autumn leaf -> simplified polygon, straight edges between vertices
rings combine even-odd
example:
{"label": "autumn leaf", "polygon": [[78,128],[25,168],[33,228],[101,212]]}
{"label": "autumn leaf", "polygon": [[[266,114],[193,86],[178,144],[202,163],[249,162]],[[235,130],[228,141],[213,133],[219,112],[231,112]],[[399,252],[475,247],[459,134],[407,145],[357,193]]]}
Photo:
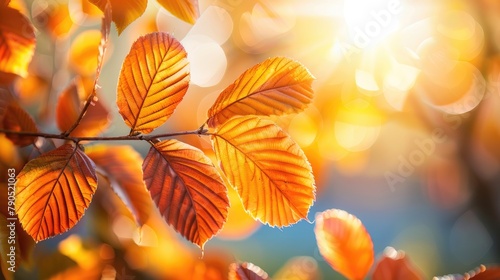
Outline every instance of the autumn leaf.
{"label": "autumn leaf", "polygon": [[228,280],[263,280],[270,279],[267,273],[259,267],[251,263],[244,262],[242,263],[232,263],[229,267],[229,275]]}
{"label": "autumn leaf", "polygon": [[178,18],[193,25],[199,16],[198,0],[156,0],[160,4],[171,13]]}
{"label": "autumn leaf", "polygon": [[22,77],[26,77],[28,73],[27,70],[33,56],[35,47],[35,35],[33,26],[30,22],[22,13],[15,9],[5,6],[0,6],[0,83],[5,84],[12,82],[16,75]]}
{"label": "autumn leaf", "polygon": [[383,256],[378,260],[376,265],[372,276],[372,280],[397,280],[401,279],[410,280],[417,280],[424,279],[412,265],[409,260],[405,253],[401,251],[396,251],[393,247],[389,247],[384,250]]}
{"label": "autumn leaf", "polygon": [[[37,127],[30,115],[13,100],[7,107],[0,127],[7,130],[19,132],[38,132]],[[19,135],[19,134],[6,133],[6,137],[10,140],[16,145],[21,146],[26,146],[31,144],[38,138],[36,137]]]}
{"label": "autumn leaf", "polygon": [[209,158],[196,148],[173,139],[156,143],[151,148],[143,164],[144,180],[153,200],[168,224],[172,225],[176,230],[189,240],[202,248],[207,240],[219,232],[226,220],[229,205],[226,187]]}
{"label": "autumn leaf", "polygon": [[28,162],[17,176],[16,210],[20,221],[26,232],[37,242],[64,232],[72,228],[81,218],[89,205],[97,187],[97,180],[94,163],[78,148],[70,144],[66,144],[56,149]]}
{"label": "autumn leaf", "polygon": [[106,173],[111,182],[111,186],[117,194],[133,212],[139,225],[143,225],[148,219],[153,208],[152,200],[143,180],[143,173],[141,164],[143,161],[141,155],[129,146],[118,146],[97,145],[86,148],[86,153],[92,161]]}
{"label": "autumn leaf", "polygon": [[116,26],[119,35],[123,32],[125,28],[142,15],[146,9],[147,5],[147,0],[90,0],[90,2],[97,6],[100,10],[104,12],[108,1],[111,5],[112,15],[112,19]]}
{"label": "autumn leaf", "polygon": [[101,32],[97,30],[87,30],[80,33],[73,41],[70,48],[69,53],[69,64],[71,68],[77,75],[86,76],[93,76],[98,68],[99,46],[101,42]]}
{"label": "autumn leaf", "polygon": [[100,42],[98,48],[97,65],[95,77],[94,88],[94,94],[97,89],[100,76],[104,62],[104,56],[108,47],[111,26],[112,16],[111,4],[108,1],[104,9],[104,17],[102,18]]}
{"label": "autumn leaf", "polygon": [[476,271],[468,273],[465,274],[465,279],[476,280],[487,280],[500,279],[500,267],[487,267],[483,265],[481,265]]}
{"label": "autumn leaf", "polygon": [[167,33],[157,32],[140,37],[133,45],[123,64],[120,74],[117,92],[117,103],[120,113],[131,130],[131,134],[138,132],[149,133],[166,121],[174,111],[177,105],[183,98],[189,86],[189,78],[188,63],[185,50],[177,40]]}
{"label": "autumn leaf", "polygon": [[58,39],[58,38],[67,36],[72,33],[75,29],[76,25],[73,21],[73,18],[70,14],[70,10],[68,4],[61,1],[53,1],[49,4],[48,2],[46,5],[40,5],[40,6],[33,15],[33,19],[36,24],[37,22],[37,27],[42,27],[51,35],[54,40]]}
{"label": "autumn leaf", "polygon": [[208,112],[208,122],[209,127],[215,127],[222,124],[233,116],[242,115],[261,115],[265,116],[276,115],[280,115],[299,112],[305,109],[312,100],[313,94],[311,85],[314,78],[305,67],[298,62],[284,57],[275,57],[258,64],[244,72],[236,81],[225,89],[219,96]]}
{"label": "autumn leaf", "polygon": [[374,259],[373,245],[369,235],[359,219],[343,210],[331,209],[320,213],[316,217],[316,221],[315,232],[317,243],[320,253],[325,259],[331,267],[349,279],[355,280],[358,279],[364,279],[370,268]]}
{"label": "autumn leaf", "polygon": [[287,226],[307,217],[308,212],[315,199],[315,184],[310,164],[301,149],[290,137],[271,121],[247,116],[243,117],[236,117],[223,124],[212,137],[212,142],[216,155],[220,162],[222,170],[232,185],[236,187],[246,209],[254,217],[272,226]]}
{"label": "autumn leaf", "polygon": [[[56,122],[59,129],[63,132],[68,131],[74,124],[77,120],[84,106],[84,101],[87,97],[82,80],[77,77],[73,81],[60,95],[56,107]],[[71,132],[70,136],[77,137],[95,136],[105,130],[109,124],[110,120],[110,114],[109,109],[105,107],[104,103],[97,98],[96,98],[89,107],[86,113],[81,120],[78,126]]]}

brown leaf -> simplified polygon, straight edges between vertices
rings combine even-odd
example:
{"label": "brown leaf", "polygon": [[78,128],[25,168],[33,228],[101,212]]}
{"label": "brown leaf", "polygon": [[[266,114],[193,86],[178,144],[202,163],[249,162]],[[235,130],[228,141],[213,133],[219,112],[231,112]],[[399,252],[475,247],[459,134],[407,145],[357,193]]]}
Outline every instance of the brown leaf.
{"label": "brown leaf", "polygon": [[157,32],[140,37],[133,45],[123,64],[120,74],[117,92],[117,103],[120,113],[131,130],[131,134],[138,132],[149,133],[166,121],[174,111],[177,105],[183,98],[189,86],[189,78],[188,63],[185,50],[177,40],[167,33]]}
{"label": "brown leaf", "polygon": [[79,149],[68,143],[58,148],[28,162],[17,177],[16,210],[20,222],[27,233],[36,241],[40,241],[64,232],[70,229],[80,220],[91,201],[97,187],[97,180],[94,163]]}
{"label": "brown leaf", "polygon": [[199,16],[199,11],[198,0],[157,0],[157,2],[163,6],[167,10],[175,16],[180,19],[190,24],[194,24]]}
{"label": "brown leaf", "polygon": [[[9,105],[6,110],[5,115],[0,126],[7,130],[15,131],[20,132],[38,132],[37,127],[30,115],[13,100]],[[16,134],[12,134],[6,133],[7,138],[12,141],[15,145],[22,146],[26,146],[31,144],[36,141],[37,137],[27,136]]]}
{"label": "brown leaf", "polygon": [[410,280],[417,280],[424,279],[422,275],[413,267],[408,258],[403,251],[397,251],[391,247],[387,247],[384,251],[383,255],[378,261],[376,265],[372,276],[372,280],[397,280],[401,279]]}
{"label": "brown leaf", "polygon": [[17,10],[6,6],[0,6],[0,82],[4,84],[12,82],[16,76],[26,77],[28,73],[27,69],[33,55],[35,47],[35,39],[34,28],[27,18]]}
{"label": "brown leaf", "polygon": [[478,270],[472,273],[468,273],[464,276],[465,280],[471,279],[469,280],[495,280],[500,279],[500,267],[487,267],[483,265],[478,268]]}
{"label": "brown leaf", "polygon": [[176,230],[189,240],[202,248],[207,240],[219,232],[227,218],[227,213],[229,205],[226,188],[211,161],[201,151],[196,148],[173,139],[156,143],[150,150],[143,164],[144,180],[156,205],[168,224],[172,225]]}
{"label": "brown leaf", "polygon": [[337,271],[349,279],[364,279],[370,268],[374,259],[373,245],[369,235],[359,219],[343,210],[331,209],[317,214],[316,219],[315,233],[318,247],[321,254],[333,269]]}
{"label": "brown leaf", "polygon": [[147,0],[90,0],[90,2],[97,6],[100,10],[104,12],[106,10],[106,6],[108,2],[111,4],[112,15],[112,19],[116,26],[119,35],[122,33],[126,27],[142,15],[146,9],[147,5]]}
{"label": "brown leaf", "polygon": [[93,160],[96,165],[106,172],[108,179],[110,179],[112,188],[131,210],[134,214],[139,225],[145,224],[149,217],[153,208],[153,204],[149,193],[147,190],[143,180],[142,162],[143,162],[141,155],[129,146],[116,146],[96,145],[86,149],[86,154]]}
{"label": "brown leaf", "polygon": [[284,57],[275,57],[258,64],[244,72],[236,81],[225,89],[219,96],[208,112],[208,122],[209,127],[215,127],[222,124],[233,116],[242,115],[261,115],[265,116],[276,115],[280,115],[299,112],[305,109],[312,100],[313,94],[311,85],[314,78],[305,67],[298,62]]}
{"label": "brown leaf", "polygon": [[315,199],[315,184],[310,164],[301,149],[290,137],[271,121],[246,116],[233,118],[220,126],[212,138],[212,142],[216,155],[220,162],[222,170],[232,185],[236,187],[246,209],[254,217],[272,226],[287,226],[297,222],[302,219],[307,219],[307,214]]}
{"label": "brown leaf", "polygon": [[259,267],[251,263],[244,262],[242,263],[232,263],[229,268],[229,275],[228,280],[265,280],[270,278],[266,272]]}

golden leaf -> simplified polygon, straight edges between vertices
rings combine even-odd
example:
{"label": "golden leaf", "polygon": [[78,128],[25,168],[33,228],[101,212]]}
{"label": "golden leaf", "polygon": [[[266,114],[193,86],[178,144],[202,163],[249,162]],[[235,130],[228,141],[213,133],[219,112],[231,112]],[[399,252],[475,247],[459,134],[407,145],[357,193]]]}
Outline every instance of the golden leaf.
{"label": "golden leaf", "polygon": [[314,78],[305,67],[298,62],[284,57],[277,57],[268,59],[262,63],[258,64],[244,72],[236,81],[225,89],[219,96],[208,112],[208,122],[209,127],[215,127],[222,124],[233,116],[242,115],[261,115],[265,116],[276,115],[281,115],[291,113],[296,113],[304,110],[311,101],[313,96],[311,85]]}
{"label": "golden leaf", "polygon": [[209,158],[196,148],[173,139],[160,142],[152,146],[143,164],[144,180],[156,205],[168,224],[172,225],[175,229],[190,241],[203,248],[206,241],[219,232],[227,218],[229,204],[226,187]]}
{"label": "golden leaf", "polygon": [[263,280],[270,279],[267,273],[259,267],[251,263],[245,262],[243,263],[232,263],[229,267],[229,273],[228,280]]}
{"label": "golden leaf", "polygon": [[80,220],[91,201],[97,187],[97,180],[94,163],[79,149],[70,144],[66,144],[58,148],[28,162],[17,176],[16,210],[21,224],[27,233],[36,241],[40,241],[64,232],[70,229]]}
{"label": "golden leaf", "polygon": [[143,181],[143,173],[141,164],[143,161],[141,155],[129,146],[116,146],[96,145],[86,149],[86,153],[94,163],[104,171],[111,182],[111,186],[117,194],[125,203],[134,214],[138,224],[143,225],[148,219],[153,208],[153,204],[150,196]]}
{"label": "golden leaf", "polygon": [[183,98],[189,86],[189,78],[188,63],[185,50],[177,40],[167,33],[157,32],[140,37],[133,45],[123,64],[118,82],[117,97],[117,103],[120,113],[131,130],[131,134],[136,132],[149,133],[166,121],[174,111],[177,105]]}
{"label": "golden leaf", "polygon": [[6,6],[0,6],[0,83],[10,83],[16,76],[26,77],[28,73],[27,70],[28,66],[31,61],[35,47],[35,39],[34,28],[28,19],[21,13],[17,10]]}
{"label": "golden leaf", "polygon": [[[4,116],[0,125],[3,129],[20,132],[38,132],[37,126],[29,114],[14,101],[11,101],[7,107]],[[36,137],[19,135],[6,133],[6,137],[13,142],[16,146],[26,146],[31,144],[38,138]]]}
{"label": "golden leaf", "polygon": [[89,0],[92,3],[97,6],[100,10],[104,12],[106,10],[106,6],[108,2],[111,4],[112,15],[112,19],[116,26],[119,35],[121,34],[126,27],[142,15],[146,9],[147,5],[147,0]]}
{"label": "golden leaf", "polygon": [[199,11],[198,0],[156,0],[160,4],[171,13],[178,18],[190,24],[194,24],[199,16]]}
{"label": "golden leaf", "polygon": [[69,53],[69,64],[73,71],[77,74],[83,76],[92,76],[95,74],[98,64],[99,49],[99,45],[101,41],[101,32],[97,30],[88,30],[79,34],[73,41],[70,48]]}
{"label": "golden leaf", "polygon": [[354,216],[342,210],[335,209],[331,209],[320,213],[316,216],[316,221],[315,232],[317,243],[320,253],[325,259],[331,267],[349,279],[355,280],[364,279],[370,268],[373,263],[374,258],[373,245],[370,237],[360,220]]}
{"label": "golden leaf", "polygon": [[271,121],[245,116],[233,118],[223,124],[212,137],[213,145],[217,157],[221,163],[221,168],[232,185],[236,187],[246,209],[254,217],[272,226],[287,226],[307,217],[308,212],[315,199],[315,184],[310,165],[302,150],[290,137]]}

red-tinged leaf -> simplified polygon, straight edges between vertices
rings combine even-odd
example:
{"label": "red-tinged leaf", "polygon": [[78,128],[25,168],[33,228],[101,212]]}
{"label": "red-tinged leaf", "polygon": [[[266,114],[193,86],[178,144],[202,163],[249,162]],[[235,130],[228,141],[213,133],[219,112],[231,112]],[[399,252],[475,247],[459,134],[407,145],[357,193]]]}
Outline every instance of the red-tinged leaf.
{"label": "red-tinged leaf", "polygon": [[27,163],[17,177],[16,210],[21,224],[27,233],[36,241],[40,241],[64,232],[70,229],[80,220],[91,201],[97,187],[97,180],[94,163],[79,149],[70,144],[66,144]]}
{"label": "red-tinged leaf", "polygon": [[26,77],[28,73],[27,69],[33,55],[35,47],[35,39],[34,28],[30,22],[22,13],[15,9],[5,6],[0,6],[0,81],[4,84],[12,82],[16,76]]}
{"label": "red-tinged leaf", "polygon": [[[7,108],[5,115],[1,124],[0,125],[4,129],[12,131],[25,132],[38,132],[37,127],[30,115],[22,108],[15,102],[11,102]],[[12,141],[15,145],[22,146],[26,146],[31,144],[36,141],[37,137],[27,136],[15,134],[6,133],[7,138]]]}
{"label": "red-tinged leaf", "polygon": [[168,224],[172,225],[176,230],[189,240],[202,248],[207,240],[219,232],[226,220],[229,204],[226,187],[209,158],[196,148],[173,139],[160,142],[152,146],[143,164],[144,180],[153,200]]}
{"label": "red-tinged leaf", "polygon": [[116,26],[119,35],[123,32],[125,28],[142,15],[146,9],[147,5],[147,0],[88,0],[92,3],[98,7],[101,11],[105,12],[108,1],[111,5],[112,15],[112,19]]}
{"label": "red-tinged leaf", "polygon": [[185,50],[177,40],[167,33],[157,32],[140,37],[133,45],[123,64],[120,74],[117,92],[117,103],[120,113],[131,130],[131,134],[138,132],[148,133],[164,123],[170,116],[187,91],[190,77],[188,69],[188,63]]}
{"label": "red-tinged leaf", "polygon": [[229,268],[229,273],[228,280],[263,280],[270,279],[267,273],[259,267],[251,263],[245,262],[243,263],[232,263]]}
{"label": "red-tinged leaf", "polygon": [[194,24],[199,16],[199,11],[198,0],[157,0],[157,2],[163,6],[167,10],[175,16],[180,19],[190,24]]}
{"label": "red-tinged leaf", "polygon": [[424,279],[422,275],[413,267],[405,253],[401,251],[396,251],[393,247],[389,247],[384,250],[383,256],[378,260],[376,265],[372,276],[372,280],[397,280],[401,279],[410,280],[419,280]]}
{"label": "red-tinged leaf", "polygon": [[236,187],[246,209],[252,216],[272,226],[287,226],[297,222],[302,219],[307,219],[307,214],[315,199],[315,184],[310,164],[301,149],[290,137],[271,121],[260,119],[256,117],[236,117],[221,125],[212,138],[212,143],[217,157],[221,164],[221,168],[232,185]]}
{"label": "red-tinged leaf", "polygon": [[96,145],[86,149],[86,153],[94,163],[104,171],[111,183],[111,186],[118,195],[133,212],[139,225],[145,224],[148,219],[153,208],[153,204],[149,193],[144,183],[143,178],[142,164],[143,160],[139,153],[129,146],[116,146]]}
{"label": "red-tinged leaf", "polygon": [[277,57],[268,59],[262,63],[258,64],[244,72],[236,81],[225,89],[219,96],[208,112],[208,122],[209,127],[215,127],[220,125],[232,117],[239,115],[261,115],[265,116],[280,115],[299,112],[305,109],[312,100],[313,96],[313,92],[311,85],[314,78],[305,67],[298,62],[284,57]]}
{"label": "red-tinged leaf", "polygon": [[320,253],[330,265],[334,269],[349,279],[355,280],[358,279],[364,279],[372,264],[374,259],[373,245],[369,235],[359,219],[343,210],[331,209],[318,214],[316,220],[315,232],[317,243]]}
{"label": "red-tinged leaf", "polygon": [[6,90],[0,88],[0,124],[2,124],[4,118],[7,113],[7,109],[9,106],[13,101],[12,95]]}

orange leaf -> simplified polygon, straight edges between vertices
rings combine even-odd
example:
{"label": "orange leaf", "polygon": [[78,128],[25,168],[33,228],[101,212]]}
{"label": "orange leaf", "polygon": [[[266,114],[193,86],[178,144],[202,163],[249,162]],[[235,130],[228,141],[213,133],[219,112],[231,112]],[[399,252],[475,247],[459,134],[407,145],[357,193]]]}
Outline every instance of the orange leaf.
{"label": "orange leaf", "polygon": [[160,4],[171,13],[178,18],[190,24],[194,24],[199,16],[198,0],[156,0]]}
{"label": "orange leaf", "polygon": [[153,208],[152,200],[143,181],[143,173],[141,164],[143,161],[141,155],[129,146],[116,146],[96,145],[86,149],[86,154],[93,160],[96,165],[106,172],[108,178],[111,182],[111,186],[118,195],[133,212],[139,225],[143,225],[148,219]]}
{"label": "orange leaf", "polygon": [[317,243],[320,253],[330,265],[334,269],[349,279],[364,279],[372,264],[374,259],[373,245],[369,235],[359,219],[343,210],[331,209],[318,214],[316,220],[315,232]]}
{"label": "orange leaf", "polygon": [[[87,97],[81,80],[77,78],[67,87],[59,97],[56,107],[56,122],[60,130],[64,132],[70,129],[77,120],[83,107],[83,102]],[[70,135],[76,137],[96,136],[97,135],[106,129],[110,121],[110,111],[105,107],[104,102],[100,101],[96,98],[97,101],[93,101],[80,123],[72,132]]]}
{"label": "orange leaf", "polygon": [[68,35],[75,29],[76,25],[72,17],[67,3],[63,3],[62,1],[54,1],[49,4],[37,3],[33,3],[39,6],[36,8],[37,13],[33,15],[34,21],[38,23],[38,26],[43,26],[48,33],[55,39],[60,37],[64,37]]}
{"label": "orange leaf", "polygon": [[92,76],[94,75],[98,65],[99,50],[99,46],[101,41],[101,32],[97,30],[87,30],[80,33],[73,41],[70,48],[69,53],[69,64],[73,71],[77,74],[83,76]]}
{"label": "orange leaf", "polygon": [[215,127],[223,123],[232,117],[238,115],[261,115],[265,116],[276,115],[281,115],[291,113],[296,113],[304,110],[311,101],[313,96],[311,85],[314,78],[305,67],[298,62],[284,57],[277,57],[268,59],[262,63],[258,64],[244,72],[236,81],[225,89],[219,96],[208,112],[208,122],[209,127]]}
{"label": "orange leaf", "polygon": [[[37,127],[30,115],[13,100],[6,109],[4,117],[0,126],[7,130],[22,132],[38,132]],[[31,144],[36,141],[37,137],[26,136],[6,133],[6,137],[10,140],[16,145],[21,146],[26,146]]]}
{"label": "orange leaf", "polygon": [[176,230],[189,240],[202,248],[207,240],[219,232],[226,220],[229,205],[226,188],[211,161],[199,149],[173,139],[160,142],[152,146],[143,164],[144,180],[156,205],[168,224],[172,225]]}
{"label": "orange leaf", "polygon": [[126,27],[142,15],[146,9],[147,5],[147,0],[90,0],[90,2],[97,6],[103,13],[106,9],[107,2],[111,3],[112,17],[113,22],[115,22],[118,34],[121,34]]}
{"label": "orange leaf", "polygon": [[256,117],[236,117],[223,124],[212,138],[214,149],[217,157],[220,161],[222,170],[232,185],[236,187],[246,209],[253,217],[273,226],[287,226],[307,217],[308,212],[315,199],[315,184],[310,164],[301,149],[290,137],[271,121],[260,119]]}
{"label": "orange leaf", "polygon": [[80,220],[91,201],[97,187],[97,180],[94,163],[79,149],[68,143],[58,148],[28,162],[17,176],[16,211],[23,228],[36,241],[40,241],[64,232],[70,229]]}
{"label": "orange leaf", "polygon": [[28,19],[16,9],[4,6],[0,6],[0,82],[5,83],[11,82],[16,75],[23,77],[26,77],[28,73],[27,69],[33,55],[35,47],[35,39],[34,28]]}
{"label": "orange leaf", "polygon": [[259,267],[251,263],[243,262],[245,263],[232,263],[229,267],[229,275],[228,280],[261,280],[270,279],[267,273]]}
{"label": "orange leaf", "polygon": [[378,261],[376,265],[373,273],[372,280],[397,280],[401,279],[410,280],[417,280],[424,279],[412,266],[408,258],[403,251],[396,251],[393,247],[389,247],[384,250],[384,254]]}
{"label": "orange leaf", "polygon": [[185,50],[177,40],[167,33],[157,32],[140,37],[133,45],[123,64],[120,74],[117,91],[117,103],[120,113],[131,130],[131,134],[136,132],[149,133],[166,121],[174,111],[177,105],[183,98],[189,86],[189,78],[188,63]]}

